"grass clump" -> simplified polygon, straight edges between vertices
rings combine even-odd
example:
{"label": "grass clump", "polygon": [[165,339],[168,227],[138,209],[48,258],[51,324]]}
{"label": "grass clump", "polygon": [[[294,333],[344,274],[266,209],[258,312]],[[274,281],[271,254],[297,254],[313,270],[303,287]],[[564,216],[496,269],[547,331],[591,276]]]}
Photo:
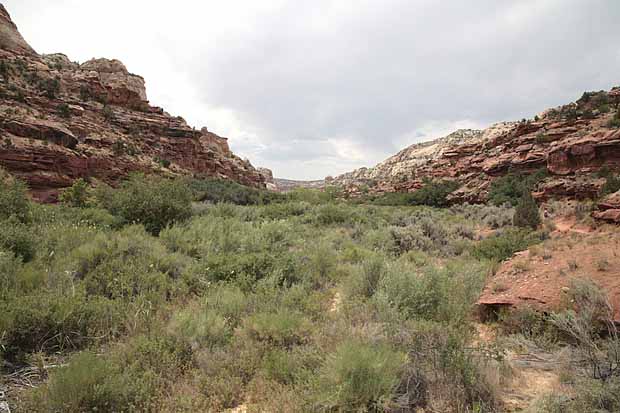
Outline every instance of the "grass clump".
{"label": "grass clump", "polygon": [[359,411],[363,412],[382,411],[387,411],[395,405],[394,400],[396,392],[406,360],[406,354],[394,350],[384,344],[379,343],[371,344],[350,340],[341,344],[334,353],[328,356],[320,371],[317,385],[319,389],[317,395],[318,403],[324,410],[333,411]]}
{"label": "grass clump", "polygon": [[300,314],[286,311],[280,311],[273,313],[258,313],[251,316],[244,320],[244,330],[247,336],[259,342],[266,342],[278,347],[289,347],[296,345],[303,344],[306,340],[310,329],[310,325],[308,320]]}

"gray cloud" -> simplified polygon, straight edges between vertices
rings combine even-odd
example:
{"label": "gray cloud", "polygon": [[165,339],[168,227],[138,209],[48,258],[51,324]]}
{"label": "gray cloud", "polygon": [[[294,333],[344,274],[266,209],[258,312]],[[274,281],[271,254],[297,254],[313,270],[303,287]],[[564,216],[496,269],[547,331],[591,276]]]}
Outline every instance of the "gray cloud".
{"label": "gray cloud", "polygon": [[[447,132],[456,127],[480,127],[496,121],[530,117],[540,110],[576,99],[583,90],[606,89],[620,82],[620,2],[613,0],[480,0],[476,1],[378,0],[296,2],[292,1],[232,2],[179,2],[172,11],[170,2],[136,1],[122,9],[120,1],[113,0],[95,10],[103,22],[82,23],[94,11],[77,1],[65,0],[51,7],[40,1],[18,0],[5,2],[24,34],[37,49],[50,47],[49,42],[56,41],[55,50],[66,50],[83,59],[96,55],[116,56],[126,61],[130,69],[145,75],[152,101],[185,116],[195,125],[207,124],[211,130],[230,137],[231,147],[258,164],[273,168],[277,176],[296,178],[317,178],[374,163],[409,144]],[[38,14],[52,15],[56,29],[69,19],[79,35],[62,28],[56,36],[40,35],[50,28]]]}

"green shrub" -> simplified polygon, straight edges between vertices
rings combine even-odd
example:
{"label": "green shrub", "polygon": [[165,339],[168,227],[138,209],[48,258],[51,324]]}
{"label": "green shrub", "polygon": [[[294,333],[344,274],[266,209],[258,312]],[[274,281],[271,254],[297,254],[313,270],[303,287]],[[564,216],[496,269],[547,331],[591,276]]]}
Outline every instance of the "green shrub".
{"label": "green shrub", "polygon": [[[560,330],[574,339],[580,359],[584,361],[588,372],[592,379],[606,381],[620,370],[620,341],[615,324],[615,311],[609,300],[607,292],[588,278],[578,278],[571,280],[568,296],[571,307],[566,312],[553,314],[550,317],[551,322]],[[605,333],[609,334],[609,338],[601,341],[601,336]]]}
{"label": "green shrub", "polygon": [[493,204],[499,206],[507,203],[516,206],[525,191],[531,192],[539,182],[543,180],[547,175],[546,169],[543,169],[527,175],[517,172],[511,172],[493,181],[489,191],[489,201]]}
{"label": "green shrub", "polygon": [[377,205],[394,206],[417,205],[423,205],[435,207],[444,207],[448,205],[447,196],[459,187],[458,183],[454,181],[434,181],[426,179],[423,187],[413,192],[407,193],[385,193],[373,199],[372,202]]}
{"label": "green shrub", "polygon": [[271,350],[263,357],[261,369],[266,378],[285,384],[290,384],[294,383],[297,375],[303,367],[303,361],[297,352],[275,348],[275,349]]}
{"label": "green shrub", "polygon": [[0,170],[0,220],[6,219],[13,215],[15,215],[20,221],[25,222],[29,219],[30,207],[30,202],[27,195],[27,188],[22,182],[8,176],[4,171]]}
{"label": "green shrub", "polygon": [[602,196],[614,193],[620,190],[620,176],[614,176],[613,174],[609,173],[610,174],[606,177],[606,181],[601,190],[601,196]]}
{"label": "green shrub", "polygon": [[0,349],[8,359],[19,359],[27,352],[42,351],[49,352],[67,349],[77,349],[100,339],[113,339],[122,329],[122,313],[123,307],[116,302],[102,298],[88,298],[83,294],[78,294],[71,296],[60,295],[54,292],[40,292],[35,294],[14,298],[0,304],[0,335],[4,342]]}
{"label": "green shrub", "polygon": [[292,217],[301,216],[305,214],[311,210],[311,204],[303,201],[289,201],[291,202],[273,203],[260,209],[260,216],[265,218],[274,220],[277,219],[284,219]]}
{"label": "green shrub", "polygon": [[59,105],[57,109],[57,112],[59,116],[65,119],[69,119],[71,116],[71,111],[69,107],[66,103],[63,103]]}
{"label": "green shrub", "polygon": [[138,381],[142,380],[149,381],[155,385],[168,384],[184,374],[187,369],[193,364],[193,351],[183,337],[165,334],[157,329],[149,333],[136,336],[132,338],[125,344],[113,350],[111,360],[122,369],[123,373],[133,377]]}
{"label": "green shrub", "polygon": [[372,199],[372,203],[377,205],[390,206],[404,206],[413,204],[413,194],[406,192],[394,192],[392,193],[385,193],[373,198]]}
{"label": "green shrub", "polygon": [[81,178],[78,178],[71,187],[67,188],[61,193],[59,198],[62,203],[68,206],[78,208],[83,208],[88,206],[93,203],[90,199],[91,193],[90,195],[89,186],[87,182]]}
{"label": "green shrub", "polygon": [[195,349],[226,344],[230,338],[232,333],[227,323],[225,318],[215,312],[196,305],[191,305],[186,308],[178,312],[173,316],[169,327],[173,335],[185,340]]}
{"label": "green shrub", "polygon": [[529,306],[526,306],[504,311],[499,314],[499,319],[502,330],[507,334],[521,334],[526,338],[532,340],[539,345],[546,347],[557,342],[560,336],[558,331],[544,314],[536,310]]}
{"label": "green shrub", "polygon": [[239,205],[259,205],[268,204],[281,201],[286,198],[281,194],[265,190],[261,190],[245,186],[230,180],[214,179],[188,179],[186,183],[192,192],[194,199],[203,202],[217,203],[224,202]]}
{"label": "green shrub", "polygon": [[39,231],[47,232],[47,229],[58,226],[64,226],[63,230],[67,230],[67,227],[75,227],[80,230],[91,229],[120,229],[123,225],[123,221],[121,218],[114,216],[108,211],[99,207],[92,207],[76,208],[63,205],[61,206],[54,205],[33,203],[31,206],[30,215],[31,224],[37,227]]}
{"label": "green shrub", "polygon": [[247,311],[249,304],[249,299],[243,291],[238,287],[234,285],[219,284],[209,289],[205,294],[205,305],[208,310],[213,311],[223,317],[230,325],[236,325],[243,317]]}
{"label": "green shrub", "polygon": [[73,356],[66,365],[52,371],[47,383],[26,394],[23,411],[48,412],[56,411],[71,412],[111,411],[118,412],[138,412],[159,411],[161,402],[158,398],[163,390],[169,387],[181,377],[190,365],[192,353],[183,342],[169,336],[147,335],[140,335],[133,338],[127,343],[113,347],[104,357],[86,351]]}
{"label": "green shrub", "polygon": [[325,191],[317,190],[319,189],[301,188],[296,188],[286,194],[287,199],[300,202],[306,202],[312,204],[317,205],[330,202],[334,202],[337,197],[338,193],[338,189],[333,187],[328,187]]}
{"label": "green shrub", "polygon": [[383,278],[377,294],[377,299],[387,303],[397,309],[398,313],[402,315],[406,318],[414,318],[435,319],[439,311],[439,307],[447,300],[445,279],[439,273],[434,271],[427,274],[423,274],[411,272],[405,267],[398,267],[393,269]]}
{"label": "green shrub", "polygon": [[459,187],[458,183],[454,181],[438,181],[438,182],[426,180],[424,186],[420,189],[413,192],[410,201],[410,205],[423,205],[435,207],[445,207],[448,203],[447,196]]}
{"label": "green shrub", "polygon": [[8,299],[11,296],[15,294],[15,290],[18,285],[18,273],[22,266],[22,260],[9,251],[5,251],[0,248],[0,301]]}
{"label": "green shrub", "polygon": [[102,110],[102,114],[104,118],[107,122],[111,122],[114,118],[115,116],[114,112],[109,105],[105,105]]}
{"label": "green shrub", "polygon": [[320,283],[324,282],[328,279],[335,268],[337,263],[337,257],[332,248],[327,243],[323,242],[310,249],[310,255],[308,261],[308,273],[312,276],[314,281],[318,281]]}
{"label": "green shrub", "polygon": [[608,122],[607,126],[610,128],[620,128],[620,110],[617,110],[616,113],[612,119]]}
{"label": "green shrub", "polygon": [[529,231],[525,229],[506,229],[494,235],[479,242],[473,247],[472,252],[474,256],[481,259],[485,259],[497,261],[502,261],[512,256],[515,252],[522,251],[533,245],[542,241],[539,233]]}
{"label": "green shrub", "polygon": [[316,209],[316,222],[321,225],[326,225],[341,224],[345,222],[349,218],[349,214],[346,208],[342,205],[332,203],[328,203],[320,206]]}
{"label": "green shrub", "polygon": [[522,196],[515,210],[515,214],[513,220],[515,226],[518,227],[535,229],[541,224],[541,220],[538,206],[532,195],[529,191],[525,191]]}
{"label": "green shrub", "polygon": [[383,259],[377,256],[364,261],[357,271],[355,271],[347,282],[346,287],[346,293],[350,296],[372,297],[377,289],[386,269]]}
{"label": "green shrub", "polygon": [[339,345],[335,352],[329,355],[320,371],[317,387],[317,395],[318,403],[324,411],[351,411],[362,412],[387,411],[394,406],[394,398],[401,376],[406,359],[405,354],[394,350],[382,343],[368,344],[353,340],[349,340]]}
{"label": "green shrub", "polygon": [[36,390],[33,399],[31,400],[33,411],[48,412],[60,411],[70,413],[104,411],[125,412],[146,411],[150,410],[148,401],[155,390],[149,382],[122,372],[118,366],[89,352],[85,352],[76,355],[70,361],[68,365],[61,367],[52,373],[48,383],[40,389]]}
{"label": "green shrub", "polygon": [[155,302],[171,298],[187,291],[182,275],[188,264],[188,258],[169,252],[157,239],[150,236],[141,227],[133,226],[126,228],[119,232],[97,234],[89,241],[71,251],[68,262],[60,268],[82,280],[87,293],[91,295],[99,295],[116,299],[123,298],[127,299],[142,295]]}
{"label": "green shrub", "polygon": [[478,297],[484,285],[487,272],[487,266],[478,262],[470,259],[451,262],[439,269],[429,265],[423,268],[414,268],[404,260],[390,266],[388,270],[381,280],[373,299],[382,313],[391,308],[399,321],[406,320],[433,320],[448,325],[463,325],[469,317],[473,304]]}
{"label": "green shrub", "polygon": [[113,214],[120,217],[127,223],[131,224],[136,223],[143,224],[150,233],[156,235],[167,226],[183,221],[191,216],[191,206],[192,196],[190,190],[184,185],[183,181],[154,177],[145,177],[141,175],[132,175],[128,180],[123,182],[117,190],[105,189],[99,190],[98,197],[101,204]]}
{"label": "green shrub", "polygon": [[45,94],[49,99],[55,99],[57,95],[60,91],[60,82],[59,78],[51,78],[40,81],[39,87]]}
{"label": "green shrub", "polygon": [[167,168],[171,165],[171,161],[167,159],[158,157],[155,157],[153,160],[157,163],[163,168]]}
{"label": "green shrub", "polygon": [[259,252],[255,253],[238,253],[233,255],[227,254],[212,254],[202,261],[205,268],[204,272],[207,278],[211,281],[236,281],[242,284],[247,283],[251,284],[267,276],[273,272],[277,266],[277,259],[273,254],[266,252]]}
{"label": "green shrub", "polygon": [[297,313],[286,311],[280,311],[275,313],[256,313],[245,319],[244,324],[244,332],[251,338],[260,342],[265,342],[275,346],[286,347],[302,344],[306,341],[310,331],[310,322],[304,317]]}
{"label": "green shrub", "polygon": [[35,240],[31,228],[19,221],[17,217],[14,215],[7,219],[0,221],[0,227],[2,230],[0,233],[0,249],[13,252],[16,256],[20,257],[23,261],[27,262],[33,259],[36,253],[36,249]]}

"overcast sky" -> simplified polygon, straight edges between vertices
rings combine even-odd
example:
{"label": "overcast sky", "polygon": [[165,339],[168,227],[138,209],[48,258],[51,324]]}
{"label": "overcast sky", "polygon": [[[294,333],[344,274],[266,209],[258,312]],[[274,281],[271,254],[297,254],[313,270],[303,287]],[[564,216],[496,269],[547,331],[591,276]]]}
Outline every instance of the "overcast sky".
{"label": "overcast sky", "polygon": [[321,0],[303,1],[255,0],[173,1],[145,0],[2,0],[26,40],[40,53],[62,52],[80,63],[96,56],[121,59],[131,71],[145,77],[150,102],[184,118],[195,127],[207,126],[213,132],[228,137],[233,150],[256,165],[270,167],[276,176],[297,179],[315,179],[374,164],[410,144],[443,135],[460,127],[485,127],[494,122],[530,117],[546,108],[575,100],[585,90],[607,89],[620,83],[620,0]]}

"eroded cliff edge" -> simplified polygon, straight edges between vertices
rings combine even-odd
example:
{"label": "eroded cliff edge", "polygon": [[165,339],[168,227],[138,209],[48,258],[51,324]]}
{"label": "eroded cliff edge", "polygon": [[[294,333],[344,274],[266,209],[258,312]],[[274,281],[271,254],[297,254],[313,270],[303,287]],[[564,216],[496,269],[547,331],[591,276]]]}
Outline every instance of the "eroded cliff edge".
{"label": "eroded cliff edge", "polygon": [[59,191],[78,178],[114,183],[132,171],[170,175],[189,175],[230,179],[249,186],[265,187],[265,175],[253,167],[249,161],[240,158],[231,152],[226,139],[210,132],[205,128],[197,130],[189,126],[183,118],[172,116],[160,108],[148,104],[144,78],[128,72],[122,61],[106,59],[94,59],[81,64],[75,63],[63,54],[38,55],[20,34],[5,8],[0,4],[0,166],[27,182],[35,198],[42,201],[54,201]]}

